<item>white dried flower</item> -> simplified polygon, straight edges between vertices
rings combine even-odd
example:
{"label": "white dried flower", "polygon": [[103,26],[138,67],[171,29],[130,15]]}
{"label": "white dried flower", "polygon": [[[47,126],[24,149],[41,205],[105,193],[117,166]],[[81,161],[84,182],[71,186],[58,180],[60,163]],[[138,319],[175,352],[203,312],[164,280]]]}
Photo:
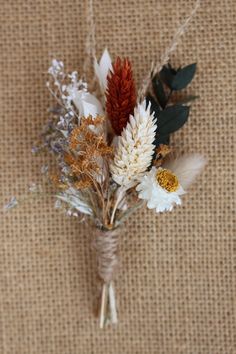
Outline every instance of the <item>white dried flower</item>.
{"label": "white dried flower", "polygon": [[68,209],[66,213],[68,216],[78,216],[78,214],[77,213],[72,210],[74,209]]}
{"label": "white dried flower", "polygon": [[82,116],[87,117],[90,115],[94,118],[98,115],[103,115],[104,113],[102,106],[99,100],[92,94],[84,90],[74,90],[73,95],[73,102],[79,111],[80,118]]}
{"label": "white dried flower", "polygon": [[29,192],[34,193],[41,192],[41,186],[36,184],[37,183],[32,182],[29,186]]}
{"label": "white dried flower", "polygon": [[40,148],[36,146],[33,146],[31,149],[32,154],[35,155],[40,151]]}
{"label": "white dried flower", "polygon": [[63,62],[56,59],[53,59],[51,65],[48,70],[48,73],[54,77],[54,79],[56,79],[58,75],[62,74],[64,69],[64,64]]}
{"label": "white dried flower", "polygon": [[194,181],[197,176],[201,173],[203,169],[206,164],[206,160],[202,155],[195,153],[193,154],[187,154],[177,158],[164,163],[164,167],[171,170],[177,175],[180,182],[183,187],[184,188],[188,188]]}
{"label": "white dried flower", "polygon": [[105,49],[99,62],[99,64],[96,58],[94,61],[94,70],[99,82],[101,89],[103,93],[106,91],[107,85],[107,77],[110,70],[112,70],[112,62],[111,58],[107,49]]}
{"label": "white dried flower", "polygon": [[10,200],[5,206],[4,204],[4,209],[5,211],[13,208],[17,206],[18,202],[16,198],[16,197],[13,196]]}
{"label": "white dried flower", "polygon": [[172,211],[174,205],[180,205],[181,201],[180,196],[185,193],[182,187],[179,183],[178,178],[170,171],[166,169],[152,167],[151,171],[142,177],[140,184],[135,188],[139,193],[139,198],[147,201],[147,207],[150,209],[156,209],[156,212]]}
{"label": "white dried flower", "polygon": [[54,208],[57,209],[58,209],[62,208],[62,204],[61,200],[56,200],[54,204]]}
{"label": "white dried flower", "polygon": [[49,167],[48,165],[47,165],[42,165],[41,168],[41,173],[46,175],[47,173],[48,175]]}
{"label": "white dried flower", "polygon": [[154,114],[150,112],[150,103],[146,109],[146,102],[145,100],[134,109],[134,116],[131,115],[129,122],[118,139],[117,148],[115,154],[114,160],[111,165],[112,179],[118,184],[126,187],[127,188],[134,186],[150,165],[152,160],[153,152],[155,148],[154,142],[156,127]]}
{"label": "white dried flower", "polygon": [[57,194],[56,196],[58,199],[63,201],[67,203],[73,208],[77,210],[82,213],[89,215],[92,215],[92,210],[85,200],[83,199],[81,194],[79,191],[72,187],[71,187],[66,190],[62,192]]}

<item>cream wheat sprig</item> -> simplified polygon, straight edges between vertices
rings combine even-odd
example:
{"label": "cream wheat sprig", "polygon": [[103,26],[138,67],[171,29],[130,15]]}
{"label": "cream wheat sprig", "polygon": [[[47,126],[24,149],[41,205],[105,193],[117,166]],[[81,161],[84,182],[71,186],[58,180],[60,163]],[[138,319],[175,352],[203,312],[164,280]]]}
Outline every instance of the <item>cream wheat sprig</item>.
{"label": "cream wheat sprig", "polygon": [[128,188],[133,187],[140,176],[147,170],[151,163],[155,145],[154,146],[155,132],[157,127],[154,114],[150,112],[150,103],[146,109],[146,102],[145,100],[140,104],[138,104],[134,111],[134,116],[131,115],[129,122],[118,139],[118,144],[113,161],[110,167],[113,179],[118,184]]}

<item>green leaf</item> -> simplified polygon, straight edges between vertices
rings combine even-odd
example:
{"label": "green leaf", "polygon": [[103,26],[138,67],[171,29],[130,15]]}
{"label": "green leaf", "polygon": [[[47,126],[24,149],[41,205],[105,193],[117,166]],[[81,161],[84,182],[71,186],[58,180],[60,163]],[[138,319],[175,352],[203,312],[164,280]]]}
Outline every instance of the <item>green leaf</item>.
{"label": "green leaf", "polygon": [[161,107],[164,108],[166,104],[167,100],[163,86],[162,82],[159,79],[157,75],[153,78],[152,82],[153,90],[153,91]]}
{"label": "green leaf", "polygon": [[168,107],[164,110],[159,113],[157,123],[157,133],[161,136],[165,136],[170,134],[176,131],[182,127],[186,122],[188,118],[189,114],[190,107],[179,105],[174,105]]}
{"label": "green leaf", "polygon": [[154,143],[156,146],[156,147],[160,145],[160,144],[169,145],[170,141],[170,136],[168,135],[163,136],[159,135],[157,135],[155,139]]}
{"label": "green leaf", "polygon": [[180,90],[185,88],[192,80],[195,74],[196,70],[196,63],[193,63],[183,68],[178,70],[171,83],[171,86],[172,90]]}
{"label": "green leaf", "polygon": [[177,72],[177,71],[170,66],[170,64],[167,66],[163,66],[163,67],[159,74],[161,79],[168,87],[172,89],[172,82]]}
{"label": "green leaf", "polygon": [[150,110],[152,114],[154,112],[155,119],[156,118],[158,117],[161,110],[160,111],[160,107],[159,105],[156,101],[151,95],[147,95],[146,98],[146,109],[149,103],[151,103],[151,110]]}

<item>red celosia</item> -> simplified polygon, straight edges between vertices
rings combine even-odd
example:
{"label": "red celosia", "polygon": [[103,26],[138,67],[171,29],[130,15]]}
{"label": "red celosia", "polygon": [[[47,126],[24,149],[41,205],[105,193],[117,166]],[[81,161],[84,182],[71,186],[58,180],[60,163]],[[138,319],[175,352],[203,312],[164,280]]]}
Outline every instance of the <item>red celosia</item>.
{"label": "red celosia", "polygon": [[118,57],[113,65],[113,70],[108,77],[108,82],[106,96],[106,110],[112,126],[116,134],[120,135],[123,129],[126,125],[129,119],[130,114],[133,114],[135,103],[136,105],[136,97],[135,86],[132,73],[131,64],[128,58],[125,58],[123,61]]}

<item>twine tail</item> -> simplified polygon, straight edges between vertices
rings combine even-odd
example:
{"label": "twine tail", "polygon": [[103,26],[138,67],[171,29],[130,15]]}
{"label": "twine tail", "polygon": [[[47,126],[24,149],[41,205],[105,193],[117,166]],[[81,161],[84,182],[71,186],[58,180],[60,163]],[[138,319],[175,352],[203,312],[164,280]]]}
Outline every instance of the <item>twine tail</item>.
{"label": "twine tail", "polygon": [[87,0],[86,5],[86,11],[87,31],[87,35],[85,43],[85,59],[83,65],[83,74],[85,79],[89,76],[91,67],[92,59],[93,61],[96,55],[96,49],[95,28],[94,12],[93,7],[93,0]]}
{"label": "twine tail", "polygon": [[115,292],[114,291],[113,283],[111,282],[109,285],[109,299],[110,311],[111,319],[111,323],[116,324],[118,322],[116,306]]}
{"label": "twine tail", "polygon": [[104,328],[105,322],[106,322],[107,298],[107,285],[108,284],[104,283],[102,289],[101,300],[100,317],[99,324],[100,322],[100,328]]}
{"label": "twine tail", "polygon": [[117,324],[118,320],[117,316],[116,303],[115,296],[114,287],[112,282],[108,283],[104,283],[102,287],[101,301],[100,312],[99,322],[101,330],[103,328],[110,323],[113,324]]}
{"label": "twine tail", "polygon": [[143,81],[142,87],[140,89],[138,93],[138,101],[142,101],[148,89],[152,79],[155,75],[155,74],[159,73],[163,66],[167,64],[169,60],[170,56],[174,51],[179,43],[182,36],[185,32],[190,22],[199,8],[201,0],[196,0],[195,4],[192,10],[189,15],[176,31],[169,45],[165,50],[159,61],[154,66],[154,62],[152,62],[151,68],[146,77]]}

